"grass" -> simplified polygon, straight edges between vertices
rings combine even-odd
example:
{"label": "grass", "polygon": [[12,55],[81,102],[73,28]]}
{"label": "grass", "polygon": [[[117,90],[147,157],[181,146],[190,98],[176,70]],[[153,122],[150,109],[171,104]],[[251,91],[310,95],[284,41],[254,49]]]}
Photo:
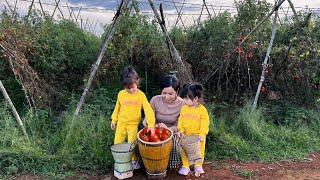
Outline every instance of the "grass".
{"label": "grass", "polygon": [[235,174],[239,174],[238,175],[243,177],[247,179],[252,179],[250,178],[254,177],[254,172],[245,170],[246,169],[236,168],[238,169],[234,169],[233,171]]}
{"label": "grass", "polygon": [[[113,142],[113,132],[109,129],[110,117],[114,104],[114,98],[105,97],[105,94],[113,94],[106,89],[100,89],[97,93],[81,112],[76,121],[70,137],[66,139],[72,118],[73,108],[69,109],[63,116],[52,118],[46,111],[28,112],[23,119],[30,137],[30,141],[24,139],[6,104],[0,104],[0,159],[0,177],[6,177],[15,174],[33,173],[41,175],[47,178],[67,177],[78,172],[84,172],[90,174],[105,174],[112,168],[113,159],[109,149]],[[265,105],[262,109],[252,110],[249,105],[237,108],[227,113],[222,113],[217,116],[218,106],[208,105],[211,118],[210,131],[207,137],[206,154],[206,159],[212,160],[217,159],[234,159],[240,161],[250,161],[254,160],[266,162],[283,160],[304,159],[308,153],[320,150],[320,113],[315,110],[301,108],[287,104],[283,105]],[[240,172],[245,177],[251,177],[252,173]]]}
{"label": "grass", "polygon": [[[212,124],[207,143],[207,156],[211,159],[222,159],[229,158],[244,161],[249,161],[254,160],[266,162],[293,159],[303,159],[308,153],[320,150],[320,138],[319,133],[320,113],[315,110],[310,110],[299,108],[297,112],[285,113],[284,120],[289,119],[294,119],[295,122],[284,124],[275,123],[273,119],[269,119],[275,114],[269,114],[267,109],[261,108],[256,110],[252,110],[249,105],[247,105],[234,111],[233,115],[225,114],[218,118],[212,118]],[[289,104],[277,110],[282,113],[288,109]],[[291,105],[289,109],[294,109]],[[308,121],[303,120],[308,118]]]}

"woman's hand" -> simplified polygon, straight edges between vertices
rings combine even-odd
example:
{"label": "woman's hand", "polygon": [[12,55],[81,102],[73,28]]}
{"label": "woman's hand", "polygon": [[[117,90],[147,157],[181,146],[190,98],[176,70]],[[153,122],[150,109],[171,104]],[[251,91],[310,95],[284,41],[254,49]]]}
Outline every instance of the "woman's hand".
{"label": "woman's hand", "polygon": [[116,129],[116,124],[112,123],[111,124],[110,126],[113,131]]}
{"label": "woman's hand", "polygon": [[179,131],[175,134],[181,139],[185,138],[185,134]]}
{"label": "woman's hand", "polygon": [[155,125],[157,126],[155,127],[164,128],[168,129],[168,127],[163,123],[159,123]]}

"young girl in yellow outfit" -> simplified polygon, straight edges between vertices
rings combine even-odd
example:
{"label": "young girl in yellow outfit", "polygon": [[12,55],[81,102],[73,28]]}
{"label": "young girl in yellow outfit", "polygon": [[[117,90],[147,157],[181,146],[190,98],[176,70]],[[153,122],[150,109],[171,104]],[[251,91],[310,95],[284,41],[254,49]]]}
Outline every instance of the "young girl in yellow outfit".
{"label": "young girl in yellow outfit", "polygon": [[[184,99],[185,105],[182,107],[178,121],[178,129],[179,133],[183,136],[189,136],[194,135],[199,136],[200,144],[200,150],[202,159],[202,163],[196,163],[194,167],[194,171],[197,176],[204,173],[202,166],[204,158],[206,138],[209,130],[209,116],[206,108],[201,104],[202,100],[203,93],[203,89],[202,85],[198,84],[191,84],[189,85],[185,85],[182,91],[182,98]],[[182,175],[187,175],[190,171],[190,165],[187,157],[183,149],[181,150],[182,166],[179,170],[178,173]]]}
{"label": "young girl in yellow outfit", "polygon": [[[146,97],[144,93],[138,89],[139,83],[139,77],[136,71],[132,67],[128,67],[121,73],[121,79],[122,85],[124,89],[118,93],[116,105],[111,117],[112,120],[111,125],[111,129],[115,131],[114,144],[119,144],[125,142],[126,138],[128,143],[135,143],[137,138],[138,126],[141,120],[141,111],[143,108],[146,118],[148,127],[155,127],[155,116],[153,110]],[[132,159],[133,169],[139,169],[140,167],[135,154],[134,154]]]}

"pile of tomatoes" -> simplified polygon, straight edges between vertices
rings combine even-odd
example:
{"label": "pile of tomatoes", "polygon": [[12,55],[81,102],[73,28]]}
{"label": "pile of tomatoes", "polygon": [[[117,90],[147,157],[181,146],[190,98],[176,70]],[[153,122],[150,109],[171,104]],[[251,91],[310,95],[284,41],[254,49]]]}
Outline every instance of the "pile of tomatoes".
{"label": "pile of tomatoes", "polygon": [[159,142],[164,141],[169,138],[171,134],[170,130],[169,130],[165,128],[155,127],[157,128],[150,128],[146,127],[139,133],[139,137],[142,141],[149,142]]}

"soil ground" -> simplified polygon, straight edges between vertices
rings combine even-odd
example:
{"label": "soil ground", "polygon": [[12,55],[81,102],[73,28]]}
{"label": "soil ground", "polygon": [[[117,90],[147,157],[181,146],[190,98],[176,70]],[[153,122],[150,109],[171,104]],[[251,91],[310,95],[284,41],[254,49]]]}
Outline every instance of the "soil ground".
{"label": "soil ground", "polygon": [[[230,179],[234,180],[243,179],[250,179],[273,180],[275,179],[280,180],[311,180],[316,179],[320,180],[320,152],[310,154],[308,158],[306,158],[302,161],[288,161],[269,163],[247,162],[237,162],[232,160],[228,160],[211,162],[206,162],[204,166],[205,174],[198,178],[193,175],[192,170],[187,177],[181,176],[177,174],[177,170],[168,170],[166,179],[185,179],[189,180],[194,179]],[[113,180],[117,179],[111,174],[109,174],[102,176],[94,176],[81,173],[65,178],[67,179],[76,180],[76,179],[103,180],[107,179]],[[34,179],[45,179],[43,177],[31,174],[25,174],[27,175],[15,176],[11,179],[25,180]],[[143,169],[134,172],[134,177],[128,179],[133,180],[140,180],[147,179],[147,175]]]}

